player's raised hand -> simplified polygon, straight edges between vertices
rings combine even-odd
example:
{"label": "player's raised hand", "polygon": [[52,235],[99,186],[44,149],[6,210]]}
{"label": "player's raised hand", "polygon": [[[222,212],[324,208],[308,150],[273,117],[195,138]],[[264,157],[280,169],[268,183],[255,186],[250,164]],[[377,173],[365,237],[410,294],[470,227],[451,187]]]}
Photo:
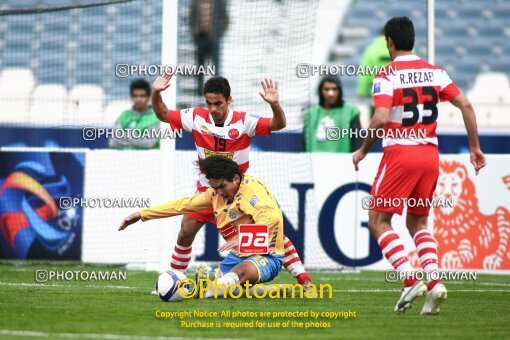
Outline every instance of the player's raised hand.
{"label": "player's raised hand", "polygon": [[358,150],[354,152],[352,158],[355,169],[357,171],[359,170],[358,163],[366,157],[366,153],[364,152],[360,149],[358,149]]}
{"label": "player's raised hand", "polygon": [[221,246],[218,250],[220,252],[226,251],[231,249],[237,246],[239,242],[238,238],[235,238],[230,240]]}
{"label": "player's raised hand", "polygon": [[486,159],[484,153],[479,149],[475,150],[470,152],[470,160],[475,169],[476,173],[477,176],[478,174],[480,169],[481,169],[487,165]]}
{"label": "player's raised hand", "polygon": [[276,81],[275,80],[274,84],[271,78],[267,78],[260,82],[263,88],[263,92],[259,92],[260,95],[264,100],[265,101],[271,105],[275,105],[279,103],[278,85]]}
{"label": "player's raised hand", "polygon": [[128,227],[128,226],[137,222],[141,219],[140,213],[138,211],[136,212],[131,214],[124,219],[121,224],[118,230],[121,231]]}
{"label": "player's raised hand", "polygon": [[152,88],[154,91],[158,91],[158,92],[166,90],[170,85],[170,81],[172,77],[172,74],[169,74],[165,73],[157,77],[153,84]]}

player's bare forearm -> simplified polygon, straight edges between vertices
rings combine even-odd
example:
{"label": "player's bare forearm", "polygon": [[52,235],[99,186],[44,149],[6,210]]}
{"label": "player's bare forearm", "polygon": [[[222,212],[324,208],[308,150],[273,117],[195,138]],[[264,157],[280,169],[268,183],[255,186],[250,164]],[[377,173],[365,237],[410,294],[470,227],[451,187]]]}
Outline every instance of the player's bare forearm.
{"label": "player's bare forearm", "polygon": [[[389,119],[389,114],[390,110],[388,108],[380,107],[375,110],[374,115],[369,126],[369,131],[375,131],[384,128]],[[360,149],[363,153],[368,153],[378,140],[377,133],[368,133]]]}
{"label": "player's bare forearm", "polygon": [[[360,148],[353,153],[353,163],[356,171],[360,170],[359,169],[358,165],[365,157],[378,140],[377,133],[368,133]],[[376,109],[374,115],[369,126],[369,131],[375,131],[379,129],[384,128],[389,119],[389,115],[390,111],[388,108],[380,107]]]}
{"label": "player's bare forearm", "polygon": [[460,109],[462,113],[465,126],[468,137],[469,145],[471,150],[476,150],[480,149],[480,147],[477,129],[476,117],[474,109],[472,105],[464,94],[460,94],[451,101],[452,104]]}
{"label": "player's bare forearm", "polygon": [[269,127],[270,131],[275,131],[280,130],[286,127],[286,119],[285,114],[282,108],[279,103],[278,83],[275,80],[274,84],[272,78],[267,78],[260,82],[264,91],[259,92],[260,96],[270,105],[273,112],[273,117],[271,120]]}
{"label": "player's bare forearm", "polygon": [[137,222],[141,219],[141,217],[140,212],[137,211],[137,212],[131,214],[124,219],[121,224],[118,230],[121,231],[128,227],[128,226]]}
{"label": "player's bare forearm", "polygon": [[470,160],[475,169],[477,175],[479,170],[486,166],[487,162],[486,161],[485,156],[481,150],[478,136],[476,118],[473,106],[471,104],[465,95],[460,94],[451,101],[452,104],[460,109],[462,113],[468,137],[470,148]]}
{"label": "player's bare forearm", "polygon": [[271,120],[270,125],[269,127],[270,131],[277,131],[282,129],[286,127],[286,118],[285,114],[281,105],[277,102],[278,103],[273,103],[270,105],[273,113],[273,117]]}
{"label": "player's bare forearm", "polygon": [[157,116],[160,121],[168,123],[168,119],[167,115],[169,110],[163,101],[161,96],[161,92],[165,90],[170,86],[170,82],[173,74],[164,73],[156,78],[153,84],[152,89],[152,95],[151,97],[153,109]]}
{"label": "player's bare forearm", "polygon": [[168,113],[169,109],[168,108],[163,101],[161,94],[161,91],[155,90],[153,90],[152,93],[151,99],[152,101],[152,105],[153,109],[157,116],[160,121],[168,123]]}

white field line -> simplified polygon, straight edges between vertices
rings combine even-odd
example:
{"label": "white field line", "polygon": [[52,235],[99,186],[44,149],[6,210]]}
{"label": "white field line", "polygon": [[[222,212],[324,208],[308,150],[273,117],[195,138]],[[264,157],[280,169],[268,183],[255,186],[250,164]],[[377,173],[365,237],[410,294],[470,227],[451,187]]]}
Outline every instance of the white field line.
{"label": "white field line", "polygon": [[[341,278],[317,277],[313,277],[312,280],[327,281],[356,281],[379,282],[384,282],[384,276],[380,279],[366,278],[367,279],[353,277]],[[459,281],[445,281],[447,285],[454,284],[461,284],[459,285],[467,284],[487,286],[495,286],[510,287],[510,283],[500,283],[482,282],[470,280],[463,280]]]}
{"label": "white field line", "polygon": [[[15,286],[23,287],[21,286],[32,287],[47,287],[70,288],[74,288],[72,289],[81,288],[91,288],[96,289],[100,288],[117,289],[124,289],[137,290],[142,291],[147,289],[143,287],[126,286],[116,285],[80,285],[60,284],[54,283],[50,284],[46,283],[18,283],[4,282],[0,282],[0,286]],[[67,281],[70,282],[72,281]]]}
{"label": "white field line", "polygon": [[[101,339],[121,339],[152,340],[163,340],[186,339],[182,337],[144,336],[136,336],[113,334],[91,333],[70,333],[33,331],[15,330],[4,329],[0,329],[0,335],[5,335],[25,337],[43,337],[56,338],[54,337],[63,338],[78,338]],[[198,338],[193,337],[196,339],[212,339],[214,338],[196,337]]]}
{"label": "white field line", "polygon": [[[96,285],[71,285],[35,283],[12,283],[0,282],[0,286],[30,287],[39,286],[48,287],[69,288],[78,289],[85,288],[102,289],[106,288],[111,289],[129,289],[144,292],[150,293],[149,289],[142,287],[119,286],[111,285],[104,286]],[[334,292],[354,293],[361,292],[375,293],[382,292],[400,292],[400,289],[333,289]],[[510,289],[449,289],[450,292],[510,292]]]}
{"label": "white field line", "polygon": [[[333,289],[334,292],[347,293],[390,293],[401,292],[401,289]],[[448,289],[448,292],[454,292],[477,293],[500,293],[498,292],[510,293],[510,289]]]}

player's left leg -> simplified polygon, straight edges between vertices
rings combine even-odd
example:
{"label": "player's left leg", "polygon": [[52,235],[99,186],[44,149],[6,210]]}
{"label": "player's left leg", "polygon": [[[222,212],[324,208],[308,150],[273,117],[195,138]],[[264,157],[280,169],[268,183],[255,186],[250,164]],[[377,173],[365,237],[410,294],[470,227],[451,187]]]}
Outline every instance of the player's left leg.
{"label": "player's left leg", "polygon": [[[406,222],[409,231],[414,241],[423,270],[427,273],[427,285],[428,291],[424,305],[420,314],[439,314],[440,306],[447,298],[447,292],[446,288],[439,279],[438,266],[438,252],[437,243],[432,234],[427,229],[427,222],[430,206],[422,205],[421,206],[409,207]],[[421,154],[422,160],[422,172],[420,178],[412,192],[410,197],[425,202],[431,202],[436,186],[439,173],[439,157],[435,147],[424,146]]]}
{"label": "player's left leg", "polygon": [[420,314],[439,314],[440,306],[447,298],[447,290],[439,278],[438,271],[438,258],[437,243],[432,234],[427,229],[427,215],[418,216],[413,214],[407,214],[406,223],[416,246],[421,265],[423,269],[427,274],[427,285],[428,291],[424,305]]}
{"label": "player's left leg", "polygon": [[282,256],[268,255],[254,255],[247,258],[241,258],[231,253],[220,263],[220,273],[222,273],[221,277],[216,279],[216,283],[220,288],[215,291],[214,287],[206,291],[205,297],[213,297],[215,293],[219,296],[223,296],[223,289],[228,289],[231,285],[238,284],[244,285],[247,282],[253,284],[271,281],[273,279],[277,276],[282,266]]}
{"label": "player's left leg", "polygon": [[284,244],[285,252],[283,261],[283,265],[288,272],[297,279],[298,283],[302,285],[305,285],[312,282],[310,275],[306,271],[300,258],[298,253],[293,244],[288,238],[287,236],[284,236]]}

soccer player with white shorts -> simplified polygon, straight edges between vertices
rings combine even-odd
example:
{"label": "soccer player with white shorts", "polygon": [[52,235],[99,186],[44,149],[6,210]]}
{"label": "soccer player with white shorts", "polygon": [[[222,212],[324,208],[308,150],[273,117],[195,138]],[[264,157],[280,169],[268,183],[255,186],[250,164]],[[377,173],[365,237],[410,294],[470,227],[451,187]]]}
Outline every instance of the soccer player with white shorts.
{"label": "soccer player with white shorts", "polygon": [[[369,212],[369,228],[377,239],[383,253],[395,270],[406,273],[402,293],[393,311],[398,313],[405,312],[417,297],[426,294],[426,300],[420,314],[438,314],[441,303],[447,298],[447,290],[440,280],[429,280],[426,285],[414,276],[411,264],[404,251],[404,246],[399,236],[391,227],[391,220],[394,213],[401,215],[403,211],[403,203],[396,206],[386,206],[384,202],[402,202],[409,199],[425,202],[431,202],[439,174],[439,159],[436,131],[438,113],[437,102],[442,101],[449,101],[461,110],[466,127],[470,148],[470,159],[475,169],[476,173],[487,164],[479,144],[475,112],[469,101],[441,68],[427,62],[412,54],[415,38],[413,22],[407,17],[395,17],[388,21],[383,28],[392,62],[375,77],[373,83],[373,94],[375,106],[375,113],[368,129],[384,129],[386,133],[383,142],[384,153],[371,192],[375,204]],[[416,246],[422,267],[429,277],[436,277],[430,273],[438,271],[437,243],[431,232],[427,230],[427,219],[430,207],[421,206],[407,208],[406,224]],[[358,170],[358,165],[377,141],[377,137],[369,134],[360,149],[353,154],[354,167]]]}
{"label": "soccer player with white shorts", "polygon": [[[196,147],[199,160],[205,159],[211,156],[220,155],[233,160],[238,164],[242,173],[247,172],[249,165],[249,153],[252,136],[259,135],[269,137],[271,132],[283,129],[286,125],[285,113],[279,103],[278,83],[266,78],[261,83],[263,91],[259,93],[262,99],[269,104],[273,113],[273,118],[264,118],[257,115],[244,112],[234,111],[228,108],[232,101],[230,86],[227,79],[220,77],[212,77],[204,84],[204,95],[207,108],[191,108],[183,110],[169,110],[161,98],[161,92],[169,87],[172,75],[164,74],[156,79],[153,86],[152,99],[153,108],[160,120],[169,123],[172,129],[181,129],[192,134]],[[197,233],[206,222],[216,224],[216,219],[211,209],[204,210],[184,215],[170,265],[172,269],[185,273],[191,258],[192,244]],[[284,237],[285,254],[282,265],[303,285],[311,282],[311,278],[305,270],[301,260],[293,244],[288,238]],[[197,192],[205,192],[209,186],[209,182],[202,172],[197,183]]]}
{"label": "soccer player with white shorts", "polygon": [[[283,264],[284,252],[283,215],[273,195],[261,180],[243,173],[235,162],[222,156],[213,156],[199,161],[199,167],[209,181],[210,187],[203,192],[184,198],[172,201],[156,206],[142,209],[130,215],[122,221],[119,230],[123,230],[130,225],[140,220],[144,221],[193,213],[207,209],[211,209],[216,218],[216,224],[218,231],[226,241],[218,250],[223,251],[231,250],[227,257],[220,263],[219,268],[221,275],[217,275],[217,285],[223,285],[227,288],[232,285],[248,282],[253,284],[271,281],[277,276]],[[267,241],[268,252],[264,254],[249,254],[241,253],[238,248],[239,240],[238,226],[244,224],[253,224],[268,225]],[[212,297],[214,289],[210,289],[205,293],[205,297]]]}

